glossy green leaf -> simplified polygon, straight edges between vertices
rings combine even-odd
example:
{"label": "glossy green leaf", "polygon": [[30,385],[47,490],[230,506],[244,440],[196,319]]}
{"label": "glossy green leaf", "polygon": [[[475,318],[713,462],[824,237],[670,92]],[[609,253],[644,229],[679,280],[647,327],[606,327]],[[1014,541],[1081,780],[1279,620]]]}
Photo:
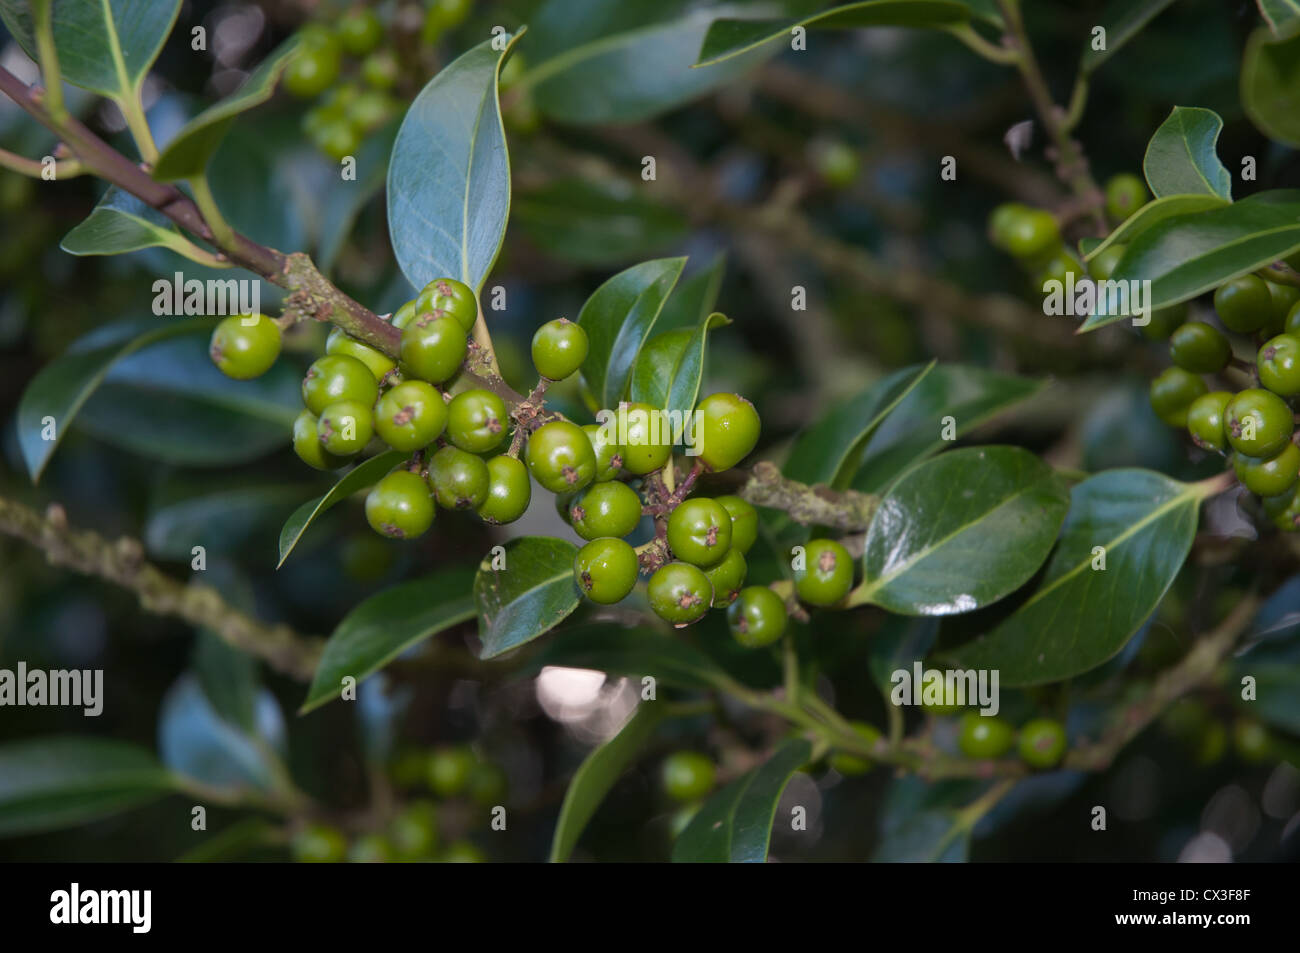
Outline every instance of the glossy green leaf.
{"label": "glossy green leaf", "polygon": [[785,740],[765,763],[739,777],[709,798],[677,839],[672,854],[672,862],[732,862],[761,863],[766,860],[773,822],[780,798],[791,777],[809,762],[812,751],[811,744],[804,738]]}
{"label": "glossy green leaf", "polygon": [[909,392],[868,441],[851,486],[860,492],[885,493],[905,471],[950,444],[945,435],[946,418],[952,417],[952,436],[961,438],[998,415],[1040,393],[1046,385],[1045,380],[1034,380],[963,365],[938,365]]}
{"label": "glossy green leaf", "polygon": [[573,562],[578,551],[576,546],[564,540],[546,537],[523,537],[505,545],[505,568],[493,569],[491,556],[479,567],[473,586],[474,602],[479,618],[480,658],[493,658],[526,643],[552,629],[577,608],[580,598],[573,576]]}
{"label": "glossy green leaf", "polygon": [[915,468],[882,499],[868,528],[863,560],[865,580],[851,598],[854,604],[870,603],[903,615],[945,615],[969,612],[996,601],[1023,585],[1045,561],[1069,508],[1069,493],[1050,467],[1024,449],[1013,447],[974,447],[950,451]]}
{"label": "glossy green leaf", "polygon": [[915,662],[922,661],[932,648],[938,635],[939,621],[933,617],[910,618],[898,616],[889,616],[879,630],[872,635],[869,644],[869,666],[873,680],[885,698],[889,698],[893,685],[892,677],[894,672],[901,670],[911,670]]}
{"label": "glossy green leaf", "polygon": [[752,20],[718,19],[711,24],[700,49],[696,66],[710,66],[779,41],[788,41],[794,28],[801,26],[808,30],[842,30],[881,26],[894,27],[939,28],[958,25],[968,21],[972,12],[966,4],[952,0],[865,0],[833,7],[810,16],[777,20]]}
{"label": "glossy green leaf", "polygon": [[390,240],[401,271],[417,290],[439,277],[455,277],[479,292],[498,255],[509,215],[511,182],[509,160],[498,100],[498,75],[504,58],[520,34],[516,32],[503,51],[494,50],[490,39],[467,51],[432,78],[409,107],[398,133],[386,178]]}
{"label": "glossy green leaf", "polygon": [[[53,5],[52,29],[61,75],[69,83],[115,99],[133,98],[171,31],[181,6],[180,0],[57,0]],[[30,57],[37,59],[33,28],[33,4],[27,0],[0,0],[0,17]]]}
{"label": "glossy green leaf", "polygon": [[344,474],[326,494],[302,504],[287,520],[281,530],[279,542],[279,559],[277,569],[283,566],[288,557],[307,529],[319,516],[343,500],[373,485],[410,455],[396,451],[387,451],[361,463]]}
{"label": "glossy green leaf", "polygon": [[1067,678],[1093,669],[1118,653],[1157,606],[1184,562],[1196,531],[1198,505],[1208,490],[1205,485],[1180,483],[1148,470],[1118,469],[1094,476],[1073,487],[1071,505],[1060,539],[1041,576],[1012,611],[981,636],[953,652],[963,667],[998,669],[1003,687],[1040,684]]}
{"label": "glossy green leaf", "polygon": [[76,256],[115,255],[152,247],[165,247],[187,257],[194,247],[167,218],[130,194],[111,186],[90,215],[65,235],[60,244],[63,251]]}
{"label": "glossy green leaf", "polygon": [[1151,200],[1135,212],[1104,239],[1091,246],[1085,254],[1085,261],[1091,261],[1104,250],[1114,244],[1127,244],[1160,222],[1175,217],[1223,207],[1231,203],[1217,196],[1202,194],[1198,195],[1173,195]]}
{"label": "glossy green leaf", "polygon": [[1208,194],[1231,201],[1231,176],[1217,156],[1216,148],[1223,121],[1215,112],[1202,107],[1174,107],[1171,114],[1158,128],[1149,142],[1143,162],[1144,173],[1153,195],[1157,198],[1174,195]]}
{"label": "glossy green leaf", "polygon": [[681,213],[652,199],[630,184],[621,182],[605,185],[580,179],[551,181],[540,188],[514,197],[512,218],[533,243],[554,258],[584,265],[619,265],[648,257],[682,241],[687,236],[687,221]]}
{"label": "glossy green leaf", "polygon": [[159,751],[162,762],[179,775],[209,787],[231,792],[256,791],[270,792],[280,786],[284,771],[281,756],[286,748],[286,732],[283,715],[273,696],[264,689],[256,689],[253,727],[226,719],[207,695],[199,678],[192,672],[186,672],[174,683],[164,697],[158,721]]}
{"label": "glossy green leaf", "polygon": [[1098,25],[1105,29],[1105,49],[1093,49],[1093,38],[1091,32],[1080,63],[1080,70],[1086,74],[1094,72],[1140,32],[1154,18],[1172,4],[1173,0],[1121,0],[1110,4]]}
{"label": "glossy green leaf", "polygon": [[[208,630],[200,630],[195,650],[193,667],[201,688],[213,708],[221,718],[248,733],[256,732],[259,694],[261,687],[256,657],[235,648]],[[247,591],[245,597],[235,601],[243,611],[253,610],[251,591]]]}
{"label": "glossy green leaf", "polygon": [[725,273],[726,253],[718,253],[708,265],[685,275],[676,286],[665,304],[655,325],[656,329],[661,332],[695,328],[707,317],[715,311]]}
{"label": "glossy green leaf", "polygon": [[870,859],[872,863],[963,863],[969,859],[970,828],[962,823],[956,811],[937,809],[913,813],[883,840]]}
{"label": "glossy green leaf", "polygon": [[420,642],[452,626],[473,618],[475,612],[470,590],[472,578],[466,570],[441,572],[385,590],[359,604],[342,620],[328,639],[300,713],[307,713],[340,695],[343,677],[352,677],[359,683]]}
{"label": "glossy green leaf", "polygon": [[570,627],[556,633],[529,663],[528,670],[535,672],[548,665],[595,670],[609,674],[639,678],[653,676],[659,684],[686,689],[718,688],[727,682],[727,676],[713,660],[682,639],[664,635],[661,630],[647,626],[619,627],[606,622]]}
{"label": "glossy green leaf", "polygon": [[0,746],[0,836],[11,836],[79,825],[144,804],[179,788],[177,780],[147,750],[119,741],[87,737],[56,736],[9,742]]}
{"label": "glossy green leaf", "polygon": [[1300,30],[1300,0],[1257,0],[1261,15],[1274,35],[1281,37],[1290,36]]}
{"label": "glossy green leaf", "polygon": [[209,555],[231,552],[259,533],[265,536],[302,498],[304,486],[260,481],[234,482],[226,477],[220,480],[168,479],[151,500],[143,534],[147,551],[156,558],[190,561],[194,544],[202,544]]}
{"label": "glossy green leaf", "polygon": [[615,409],[627,392],[636,359],[659,314],[682,272],[686,258],[654,259],[635,265],[613,276],[596,289],[583,306],[577,321],[587,333],[589,344],[588,355],[582,367],[582,375],[601,409]]}
{"label": "glossy green leaf", "polygon": [[[667,332],[651,338],[642,348],[633,371],[631,386],[632,401],[647,403],[657,408],[680,413],[683,421],[695,406],[704,371],[709,331],[733,323],[725,316],[716,312],[708,316],[694,331],[679,330]],[[673,435],[675,441],[682,437],[682,428],[677,428]]]}
{"label": "glossy green leaf", "polygon": [[224,138],[230,126],[239,115],[267,101],[272,95],[280,76],[298,50],[298,39],[293,38],[283,44],[258,66],[236,92],[200,113],[183,126],[164,148],[153,170],[153,177],[161,181],[195,178],[203,174],[209,162]]}
{"label": "glossy green leaf", "polygon": [[576,772],[567,789],[553,836],[550,855],[550,862],[562,863],[568,860],[585,827],[617,780],[642,751],[663,717],[664,705],[654,702],[643,703],[617,734],[591,752]]}
{"label": "glossy green leaf", "polygon": [[786,477],[810,484],[826,484],[839,490],[847,487],[857,473],[863,449],[888,417],[936,367],[937,361],[926,365],[905,368],[895,372],[844,404],[831,410],[797,438],[784,469]]}
{"label": "glossy green leaf", "polygon": [[[1262,29],[1254,32],[1248,40],[1243,57],[1241,72],[1241,99],[1244,109],[1254,125],[1272,139],[1300,149],[1300,32],[1283,39],[1273,38],[1268,31]],[[1292,30],[1300,31],[1300,19],[1296,19]]]}

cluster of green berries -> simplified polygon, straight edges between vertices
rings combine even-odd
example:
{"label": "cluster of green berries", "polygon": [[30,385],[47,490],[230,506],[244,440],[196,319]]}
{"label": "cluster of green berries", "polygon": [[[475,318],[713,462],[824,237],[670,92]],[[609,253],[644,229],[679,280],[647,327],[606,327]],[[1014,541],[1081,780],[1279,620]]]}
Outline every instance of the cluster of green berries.
{"label": "cluster of green berries", "polygon": [[1252,718],[1236,717],[1229,721],[1217,715],[1196,699],[1184,698],[1169,708],[1161,718],[1161,728],[1190,752],[1198,764],[1208,766],[1219,762],[1231,748],[1239,759],[1249,765],[1279,759],[1285,754],[1286,742],[1272,733],[1266,725]]}
{"label": "cluster of green berries", "polygon": [[1017,732],[1011,724],[996,716],[987,716],[977,712],[967,712],[961,717],[958,744],[961,751],[968,757],[981,760],[1000,758],[1015,746],[1022,761],[1033,768],[1048,769],[1056,766],[1063,758],[1067,748],[1067,738],[1064,726],[1058,720],[1047,718],[1036,718],[1023,725]]}
{"label": "cluster of green berries", "polygon": [[714,788],[716,781],[716,769],[714,763],[705,755],[692,751],[677,751],[665,758],[660,768],[660,781],[663,792],[671,800],[679,805],[670,818],[669,825],[671,836],[676,839],[698,812],[705,798]]}

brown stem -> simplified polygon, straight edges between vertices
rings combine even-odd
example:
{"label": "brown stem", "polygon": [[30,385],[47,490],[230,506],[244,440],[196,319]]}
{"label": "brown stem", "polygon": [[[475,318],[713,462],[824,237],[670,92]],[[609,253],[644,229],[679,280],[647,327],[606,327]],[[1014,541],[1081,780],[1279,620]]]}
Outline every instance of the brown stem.
{"label": "brown stem", "polygon": [[764,461],[754,465],[747,481],[737,492],[742,498],[755,505],[784,510],[797,522],[806,525],[818,525],[850,532],[867,530],[879,501],[877,496],[850,490],[838,491],[822,485],[812,486],[784,477],[775,465]]}

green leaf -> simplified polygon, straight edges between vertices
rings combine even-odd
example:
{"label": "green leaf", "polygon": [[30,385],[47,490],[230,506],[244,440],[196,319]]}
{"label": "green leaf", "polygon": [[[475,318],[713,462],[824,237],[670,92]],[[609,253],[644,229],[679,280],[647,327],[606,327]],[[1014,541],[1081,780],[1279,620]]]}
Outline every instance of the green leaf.
{"label": "green leaf", "polygon": [[880,630],[871,637],[869,653],[869,666],[873,680],[884,698],[888,699],[893,687],[892,674],[900,670],[911,670],[914,663],[923,660],[934,644],[938,634],[939,625],[938,620],[932,617],[910,618],[890,615],[885,621]]}
{"label": "green leaf", "polygon": [[[146,319],[102,327],[76,342],[62,355],[42,368],[25,390],[18,407],[17,424],[19,445],[33,482],[37,482],[67,430],[88,398],[100,386],[109,370],[117,361],[156,342],[179,335],[210,331],[216,324],[215,318],[169,319],[160,325],[158,321]],[[53,434],[46,427],[46,418],[53,418]]]}
{"label": "green leaf", "polygon": [[1205,194],[1231,201],[1231,176],[1217,156],[1216,147],[1223,120],[1210,109],[1177,106],[1151,137],[1143,162],[1144,173],[1154,196]]}
{"label": "green leaf", "polygon": [[587,333],[589,344],[588,355],[582,367],[583,377],[601,409],[614,409],[627,392],[634,364],[645,340],[682,272],[686,258],[669,258],[652,260],[635,265],[613,276],[596,289],[583,306],[577,321]]}
{"label": "green leaf", "polygon": [[1152,19],[1172,4],[1173,0],[1117,0],[1110,4],[1101,18],[1100,26],[1105,29],[1105,49],[1093,49],[1091,34],[1080,62],[1080,69],[1085,75],[1094,72],[1140,32]]}
{"label": "green leaf", "polygon": [[1266,30],[1256,30],[1249,38],[1243,56],[1240,93],[1243,106],[1252,123],[1271,139],[1300,149],[1300,19],[1293,21],[1292,29],[1298,31],[1288,38],[1274,40]]}
{"label": "green leaf", "polygon": [[178,774],[207,786],[231,792],[257,791],[270,792],[279,786],[284,770],[280,756],[286,749],[286,735],[283,715],[273,696],[264,689],[257,689],[253,727],[226,718],[206,693],[197,675],[188,671],[176,681],[164,696],[158,727],[160,757],[166,765]]}
{"label": "green leaf", "polygon": [[480,658],[493,658],[540,636],[562,622],[579,604],[579,592],[573,578],[573,562],[578,550],[576,546],[564,540],[546,537],[523,537],[505,545],[505,569],[492,569],[492,556],[485,560],[479,568],[473,584],[474,602],[479,618]]}
{"label": "green leaf", "polygon": [[341,694],[343,677],[350,676],[359,683],[420,642],[452,626],[474,617],[474,605],[469,592],[471,579],[467,570],[441,572],[385,590],[359,604],[339,624],[327,641],[306,699],[300,710],[300,715],[319,707]]}
{"label": "green leaf", "polygon": [[614,784],[642,750],[663,717],[663,705],[653,702],[643,703],[617,734],[591,752],[576,772],[567,789],[553,836],[550,857],[552,863],[562,863],[568,860],[584,829]]}
{"label": "green leaf", "polygon": [[963,365],[939,365],[923,378],[881,425],[868,441],[852,485],[857,491],[880,494],[887,492],[906,470],[950,444],[944,439],[946,418],[952,416],[953,436],[960,438],[1012,407],[1039,394],[1046,385],[1046,381],[1028,379]]}
{"label": "green leaf", "polygon": [[1085,255],[1085,261],[1091,261],[1099,254],[1113,244],[1127,244],[1160,222],[1170,218],[1220,208],[1230,204],[1227,200],[1212,195],[1203,194],[1199,195],[1172,195],[1151,200],[1136,211],[1105,238],[1088,249]]}
{"label": "green leaf", "polygon": [[[52,28],[62,78],[71,84],[120,100],[134,97],[171,31],[181,5],[179,0],[60,0],[53,3]],[[29,0],[0,0],[0,17],[30,57],[38,59],[33,31],[32,4]]]}
{"label": "green leaf", "polygon": [[1257,0],[1261,15],[1268,24],[1271,31],[1279,37],[1289,36],[1300,30],[1300,0]]}
{"label": "green leaf", "polygon": [[913,813],[883,840],[871,857],[872,863],[963,863],[969,859],[970,839],[970,828],[961,822],[957,811],[938,809]]}
{"label": "green leaf", "polygon": [[533,243],[555,258],[584,265],[616,265],[641,259],[682,241],[687,236],[687,221],[681,213],[654,200],[627,183],[619,182],[605,185],[580,179],[550,181],[539,189],[514,197],[513,219]]}
{"label": "green leaf", "polygon": [[[223,719],[247,733],[254,733],[257,728],[258,699],[261,686],[256,658],[235,648],[208,630],[200,630],[195,652],[194,669],[203,692],[217,714]],[[241,609],[250,610],[249,599],[237,600]]]}
{"label": "green leaf", "polygon": [[79,825],[147,803],[179,788],[177,780],[147,750],[118,741],[86,737],[57,736],[10,742],[0,746],[0,836],[12,836]]}
{"label": "green leaf", "polygon": [[[1148,470],[1119,469],[1093,476],[1073,488],[1070,510],[1060,539],[1040,578],[1018,605],[980,637],[953,652],[963,667],[998,669],[1003,687],[1043,684],[1077,675],[1100,665],[1119,652],[1157,606],[1185,561],[1197,528],[1197,507],[1208,490],[1204,484],[1183,484]],[[1104,570],[1098,561],[1104,551]]]}
{"label": "green leaf", "polygon": [[168,479],[151,500],[143,535],[147,550],[157,558],[190,561],[194,544],[201,542],[209,554],[231,552],[260,533],[266,534],[302,497],[303,486],[263,482],[234,483],[224,475],[220,480]]}
{"label": "green leaf", "polygon": [[77,256],[114,255],[151,247],[166,247],[188,258],[195,248],[167,218],[133,196],[111,186],[88,217],[65,235],[60,245],[65,252]]}
{"label": "green leaf", "polygon": [[[631,385],[631,397],[634,402],[643,402],[657,408],[680,413],[682,422],[695,406],[704,370],[708,331],[733,323],[726,316],[715,312],[704,319],[694,331],[681,330],[671,331],[653,337],[642,347],[633,370]],[[682,428],[676,428],[673,435],[674,442],[682,437]]]}
{"label": "green leaf", "polygon": [[330,193],[323,203],[315,260],[319,269],[327,275],[331,272],[351,233],[354,223],[369,201],[384,189],[390,157],[401,120],[394,119],[381,129],[367,136],[356,153],[358,176],[355,182],[339,180],[332,183]]}
{"label": "green leaf", "polygon": [[595,670],[615,675],[643,677],[652,675],[659,684],[686,689],[702,689],[719,688],[728,682],[728,677],[713,660],[682,639],[664,635],[661,630],[649,626],[619,627],[605,622],[570,627],[556,633],[528,664],[527,671],[535,672],[546,666],[557,666]]}
{"label": "green leaf", "polygon": [[708,265],[685,276],[676,286],[663,307],[655,326],[661,332],[694,328],[707,317],[715,311],[725,271],[726,259],[725,252],[719,252]]}
{"label": "green leaf", "polygon": [[390,236],[394,253],[407,280],[417,289],[440,277],[454,277],[478,292],[497,258],[509,216],[511,179],[508,154],[498,100],[498,77],[504,58],[522,31],[513,35],[504,50],[494,50],[490,39],[464,53],[430,80],[411,105],[398,132],[387,174],[387,198]]}
{"label": "green leaf", "polygon": [[270,100],[280,76],[298,50],[298,41],[296,37],[285,42],[265,60],[245,81],[235,93],[198,114],[180,129],[163,150],[153,170],[153,177],[161,182],[198,177],[204,173],[212,156],[220,145],[233,121],[242,113]]}
{"label": "green leaf", "polygon": [[302,504],[288,518],[281,530],[279,542],[279,561],[276,568],[282,567],[290,554],[315,519],[341,501],[364,489],[372,486],[410,455],[397,451],[386,451],[356,466],[343,475],[326,494]]}
{"label": "green leaf", "polygon": [[823,483],[840,490],[849,485],[857,472],[863,449],[885,420],[936,367],[937,362],[933,361],[926,365],[903,368],[878,382],[856,397],[829,412],[797,438],[784,469],[786,477],[810,484]]}
{"label": "green leaf", "polygon": [[672,862],[734,862],[761,863],[766,860],[773,821],[781,795],[794,773],[806,765],[811,758],[812,746],[806,739],[798,738],[784,741],[765,763],[741,776],[710,797],[677,839],[672,854]]}
{"label": "green leaf", "polygon": [[958,25],[968,21],[972,12],[966,4],[952,0],[867,0],[833,7],[811,16],[784,20],[750,20],[718,19],[711,24],[700,49],[696,66],[709,66],[790,37],[792,30],[799,25],[809,30],[851,29],[880,26],[926,28],[939,28]]}
{"label": "green leaf", "polygon": [[868,529],[863,560],[865,579],[851,599],[853,604],[870,603],[903,615],[946,615],[968,612],[997,601],[1026,582],[1046,559],[1069,508],[1069,493],[1050,467],[1024,449],[1013,447],[977,447],[954,450],[916,467],[881,500]]}

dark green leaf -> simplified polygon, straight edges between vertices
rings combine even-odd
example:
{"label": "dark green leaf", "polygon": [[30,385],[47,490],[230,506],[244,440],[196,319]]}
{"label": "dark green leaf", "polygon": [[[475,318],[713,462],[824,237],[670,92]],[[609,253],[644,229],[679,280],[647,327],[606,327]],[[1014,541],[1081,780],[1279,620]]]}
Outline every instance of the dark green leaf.
{"label": "dark green leaf", "polygon": [[1300,0],[1257,0],[1261,15],[1267,23],[1271,31],[1277,36],[1282,37],[1289,36],[1300,30]]}
{"label": "dark green leaf", "polygon": [[1142,30],[1148,22],[1170,5],[1174,0],[1117,0],[1109,5],[1099,25],[1105,29],[1105,49],[1093,49],[1091,33],[1080,63],[1080,70],[1086,74],[1093,72],[1108,60]]}
{"label": "dark green leaf", "polygon": [[664,635],[660,630],[649,627],[618,627],[606,622],[575,626],[557,632],[529,664],[528,671],[537,671],[546,665],[588,669],[633,678],[653,677],[660,684],[687,689],[718,688],[727,681],[727,676],[713,661],[685,640]]}
{"label": "dark green leaf", "polygon": [[718,253],[708,265],[684,276],[675,288],[663,308],[655,327],[662,332],[694,328],[715,310],[725,272],[726,258],[725,253]]}
{"label": "dark green leaf", "polygon": [[547,537],[525,537],[509,542],[505,548],[505,568],[493,570],[491,556],[479,567],[473,586],[475,606],[478,614],[482,658],[492,658],[528,642],[555,627],[575,609],[579,602],[579,592],[573,578],[573,562],[578,550],[571,542]]}
{"label": "dark green leaf", "polygon": [[[712,313],[693,331],[682,330],[672,331],[651,338],[642,348],[633,371],[631,386],[631,400],[681,414],[682,421],[695,406],[704,371],[708,332],[731,323],[730,319],[719,313]],[[679,427],[673,435],[675,441],[683,435]]]}
{"label": "dark green leaf", "polygon": [[539,189],[514,197],[513,218],[532,242],[556,258],[585,265],[615,265],[645,258],[681,241],[687,234],[687,223],[681,213],[657,202],[625,183],[603,185],[579,179],[554,180]]}
{"label": "dark green leaf", "polygon": [[611,788],[644,747],[662,718],[663,706],[654,702],[642,703],[631,718],[615,736],[591,752],[578,769],[568,787],[553,836],[550,857],[550,862],[561,863],[568,860],[584,829]]}
{"label": "dark green leaf", "polygon": [[1104,250],[1114,244],[1127,244],[1158,223],[1172,217],[1200,212],[1226,206],[1230,202],[1217,196],[1203,194],[1199,195],[1173,195],[1151,200],[1136,211],[1103,240],[1093,245],[1085,254],[1085,261],[1091,261]]}
{"label": "dark green leaf", "polygon": [[300,714],[311,711],[338,696],[342,689],[342,678],[350,676],[359,683],[413,646],[435,634],[474,617],[474,605],[470,593],[472,578],[467,571],[459,570],[439,573],[391,588],[367,599],[355,608],[341,621],[328,640]]}
{"label": "dark green leaf", "polygon": [[885,838],[871,857],[871,861],[877,863],[963,863],[969,859],[970,829],[961,823],[957,812],[945,810],[917,811]]}
{"label": "dark green leaf", "polygon": [[232,792],[250,790],[271,791],[282,785],[283,767],[279,757],[285,750],[286,738],[283,716],[273,696],[265,690],[257,691],[253,728],[227,720],[208,697],[196,675],[187,672],[178,679],[164,697],[159,719],[159,752],[164,763],[178,774],[209,786]]}
{"label": "dark green leaf", "polygon": [[324,274],[330,273],[345,245],[354,223],[367,203],[384,189],[389,161],[400,123],[396,118],[380,130],[366,137],[356,154],[358,176],[355,182],[339,180],[333,183],[328,197],[323,204],[315,262]]}
{"label": "dark green leaf", "polygon": [[1217,156],[1216,144],[1224,122],[1214,111],[1197,107],[1175,107],[1170,115],[1155,132],[1148,145],[1143,163],[1144,173],[1154,196],[1158,198],[1175,195],[1209,194],[1231,201],[1231,176]]}
{"label": "dark green leaf", "polygon": [[879,631],[872,635],[870,642],[869,666],[873,679],[884,697],[888,698],[893,687],[892,676],[894,672],[901,670],[911,671],[914,663],[923,660],[934,644],[938,633],[938,620],[933,618],[908,618],[890,616],[884,623]]}
{"label": "dark green leaf", "polygon": [[88,217],[66,234],[60,245],[63,250],[75,256],[115,255],[150,247],[166,247],[188,258],[194,247],[167,218],[133,196],[111,186]]}
{"label": "dark green leaf", "polygon": [[[194,668],[203,692],[217,714],[224,720],[246,733],[254,733],[257,729],[257,712],[260,683],[256,658],[236,649],[209,631],[200,631],[195,653]],[[240,609],[252,609],[246,603]]]}
{"label": "dark green leaf", "polygon": [[303,486],[265,483],[233,483],[227,478],[220,480],[169,479],[152,500],[143,536],[148,551],[158,558],[190,561],[194,544],[202,544],[209,554],[233,551],[250,538],[282,518],[302,498]]}
{"label": "dark green leaf", "polygon": [[343,475],[326,494],[303,504],[295,510],[282,527],[280,535],[278,569],[282,566],[309,526],[322,514],[341,501],[364,489],[369,488],[410,455],[396,451],[387,451],[356,466]]}
{"label": "dark green leaf", "polygon": [[[1257,128],[1273,139],[1296,148],[1300,148],[1300,31],[1285,39],[1273,39],[1267,30],[1254,31],[1247,43],[1241,68],[1241,100],[1246,113]],[[1300,30],[1300,14],[1296,15],[1292,29]]]}

